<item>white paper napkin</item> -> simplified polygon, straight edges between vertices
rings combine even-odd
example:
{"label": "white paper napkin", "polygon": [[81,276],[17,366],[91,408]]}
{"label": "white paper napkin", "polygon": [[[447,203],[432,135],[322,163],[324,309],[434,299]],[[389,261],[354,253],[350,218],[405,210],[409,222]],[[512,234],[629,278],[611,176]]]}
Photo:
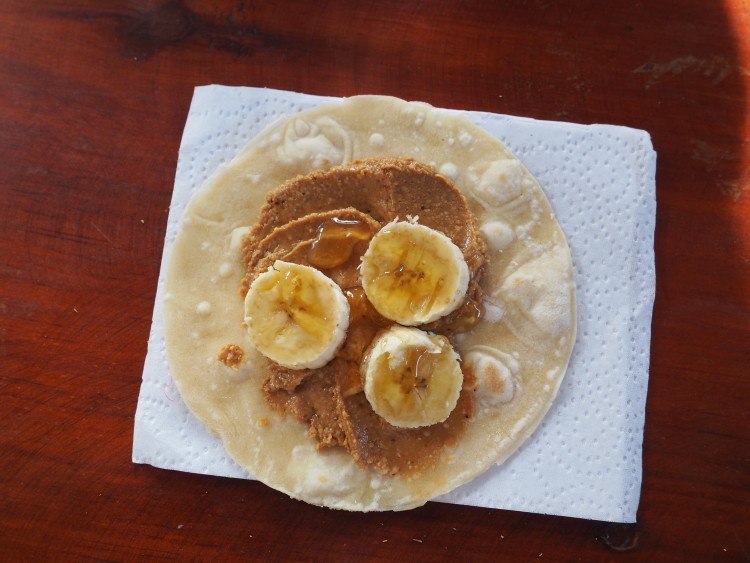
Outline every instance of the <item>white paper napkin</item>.
{"label": "white paper napkin", "polygon": [[[655,154],[647,132],[618,126],[561,123],[480,112],[463,112],[467,117],[503,141],[519,157],[539,181],[550,200],[571,247],[576,274],[578,309],[578,336],[567,373],[552,408],[532,437],[504,465],[493,468],[472,482],[436,500],[444,502],[570,516],[617,522],[634,522],[640,496],[642,440],[648,377],[651,322],[655,282],[653,243],[655,216]],[[255,135],[276,118],[336,99],[268,89],[213,86],[196,87],[182,138],[149,342],[135,419],[133,461],[173,470],[253,479],[226,454],[220,442],[186,409],[171,379],[166,358],[162,304],[165,268],[186,204],[193,193],[220,164],[227,163]]]}

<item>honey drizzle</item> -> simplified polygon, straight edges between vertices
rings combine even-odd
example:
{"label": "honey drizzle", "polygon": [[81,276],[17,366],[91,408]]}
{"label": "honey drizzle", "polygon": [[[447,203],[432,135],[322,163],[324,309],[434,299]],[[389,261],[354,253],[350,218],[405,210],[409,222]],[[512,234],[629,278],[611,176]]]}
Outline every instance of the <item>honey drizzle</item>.
{"label": "honey drizzle", "polygon": [[481,305],[471,298],[467,298],[463,304],[456,310],[456,316],[449,324],[447,329],[457,333],[469,331],[479,322],[483,314]]}
{"label": "honey drizzle", "polygon": [[318,302],[316,293],[305,284],[298,273],[290,270],[281,273],[277,283],[279,288],[282,306],[286,314],[303,330],[318,340],[325,337],[330,324],[329,316],[324,307]]}
{"label": "honey drizzle", "polygon": [[373,328],[381,328],[394,323],[378,313],[372,305],[362,287],[356,286],[344,290],[344,294],[349,302],[350,310],[350,324],[356,322],[360,322],[372,325]]}
{"label": "honey drizzle", "polygon": [[408,394],[414,391],[422,397],[427,386],[432,372],[432,366],[430,361],[430,357],[433,353],[424,347],[418,350],[409,350],[407,354],[405,370],[401,370],[398,374],[400,379],[399,383],[404,394]]}
{"label": "honey drizzle", "polygon": [[359,369],[362,360],[362,356],[376,334],[381,329],[392,324],[389,320],[381,316],[374,308],[367,298],[363,288],[358,285],[344,290],[344,294],[349,304],[349,325],[347,342],[344,346],[346,357],[352,365],[356,366],[352,373],[348,373],[339,383],[343,398],[363,392],[363,383]]}
{"label": "honey drizzle", "polygon": [[462,305],[448,315],[433,322],[423,326],[424,329],[441,333],[460,333],[469,331],[476,326],[483,316],[483,310],[481,304],[471,297],[467,297]]}
{"label": "honey drizzle", "polygon": [[338,217],[334,217],[325,221],[319,226],[316,239],[312,243],[308,252],[308,260],[311,266],[321,269],[330,269],[342,265],[351,258],[355,246],[358,242],[371,240],[373,234],[369,225],[356,219],[345,219]]}

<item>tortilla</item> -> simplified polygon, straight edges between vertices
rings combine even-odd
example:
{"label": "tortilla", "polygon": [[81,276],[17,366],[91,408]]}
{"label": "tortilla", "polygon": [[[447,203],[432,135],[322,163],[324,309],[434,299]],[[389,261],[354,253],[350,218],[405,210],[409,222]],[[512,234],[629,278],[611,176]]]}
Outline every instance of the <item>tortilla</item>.
{"label": "tortilla", "polygon": [[[571,256],[565,237],[540,186],[524,166],[501,142],[456,113],[438,110],[426,104],[378,96],[359,96],[305,111],[270,126],[248,144],[232,162],[216,171],[191,199],[171,255],[166,282],[165,312],[167,351],[170,372],[188,407],[208,428],[222,439],[228,454],[265,484],[307,502],[348,511],[399,510],[415,507],[476,477],[495,463],[502,463],[529,437],[549,409],[565,373],[575,337],[575,292]],[[455,447],[443,452],[437,464],[417,474],[386,476],[373,469],[361,469],[342,447],[317,451],[305,425],[270,409],[261,389],[268,363],[252,347],[242,326],[243,306],[239,289],[245,272],[241,256],[241,235],[257,221],[267,193],[295,176],[361,159],[388,156],[411,157],[436,168],[463,192],[489,245],[489,265],[481,283],[485,296],[483,319],[469,332],[457,337],[457,349],[462,356],[489,348],[504,359],[513,376],[512,396],[507,402],[477,401],[477,409]],[[246,352],[240,365],[226,365],[217,358],[232,343]]]}

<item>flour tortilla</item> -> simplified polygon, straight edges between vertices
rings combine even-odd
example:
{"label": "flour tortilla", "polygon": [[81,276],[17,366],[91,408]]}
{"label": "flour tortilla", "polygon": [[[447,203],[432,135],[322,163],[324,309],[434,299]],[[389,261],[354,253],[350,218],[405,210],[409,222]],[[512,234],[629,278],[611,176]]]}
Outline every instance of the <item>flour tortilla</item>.
{"label": "flour tortilla", "polygon": [[[301,112],[274,124],[251,141],[231,163],[217,170],[191,199],[171,255],[166,283],[165,313],[167,350],[171,375],[191,411],[221,438],[229,454],[262,482],[297,499],[331,508],[361,511],[410,509],[475,478],[496,463],[502,463],[530,436],[552,404],[566,369],[575,337],[575,293],[571,258],[565,237],[539,184],[502,143],[458,114],[436,109],[426,104],[379,96],[359,96]],[[457,347],[462,356],[477,346],[489,346],[518,360],[513,400],[495,406],[478,401],[476,413],[455,448],[444,452],[436,466],[417,475],[385,476],[373,469],[360,469],[342,447],[318,452],[303,423],[270,410],[260,387],[267,374],[267,360],[254,351],[242,326],[243,298],[238,291],[244,272],[238,240],[242,229],[256,222],[267,192],[295,176],[365,158],[380,156],[408,156],[430,164],[452,179],[466,197],[488,239],[489,265],[482,283],[486,297],[484,318],[471,332],[459,337]],[[217,361],[220,350],[229,343],[240,345],[247,354],[237,371]]]}

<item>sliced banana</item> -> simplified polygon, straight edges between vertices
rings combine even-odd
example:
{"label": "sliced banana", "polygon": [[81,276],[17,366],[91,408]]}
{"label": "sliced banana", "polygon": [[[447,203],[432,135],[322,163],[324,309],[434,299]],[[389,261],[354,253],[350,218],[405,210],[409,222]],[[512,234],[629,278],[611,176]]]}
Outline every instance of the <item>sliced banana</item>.
{"label": "sliced banana", "polygon": [[380,314],[403,325],[414,326],[431,322],[457,309],[463,302],[469,283],[469,270],[461,250],[444,234],[425,226],[410,222],[392,222],[381,229],[372,239],[362,261],[361,267],[362,285],[369,300]]}
{"label": "sliced banana", "polygon": [[400,326],[393,326],[376,336],[365,355],[361,367],[365,382],[365,395],[374,411],[394,427],[412,428],[432,425],[445,421],[456,406],[463,383],[463,376],[459,362],[459,357],[446,337],[428,333],[419,329]]}
{"label": "sliced banana", "polygon": [[310,267],[277,260],[271,268],[253,281],[245,298],[245,319],[250,339],[258,351],[278,364],[291,369],[317,368],[324,365],[332,359],[345,339],[349,320],[349,304],[340,287],[319,271]]}

